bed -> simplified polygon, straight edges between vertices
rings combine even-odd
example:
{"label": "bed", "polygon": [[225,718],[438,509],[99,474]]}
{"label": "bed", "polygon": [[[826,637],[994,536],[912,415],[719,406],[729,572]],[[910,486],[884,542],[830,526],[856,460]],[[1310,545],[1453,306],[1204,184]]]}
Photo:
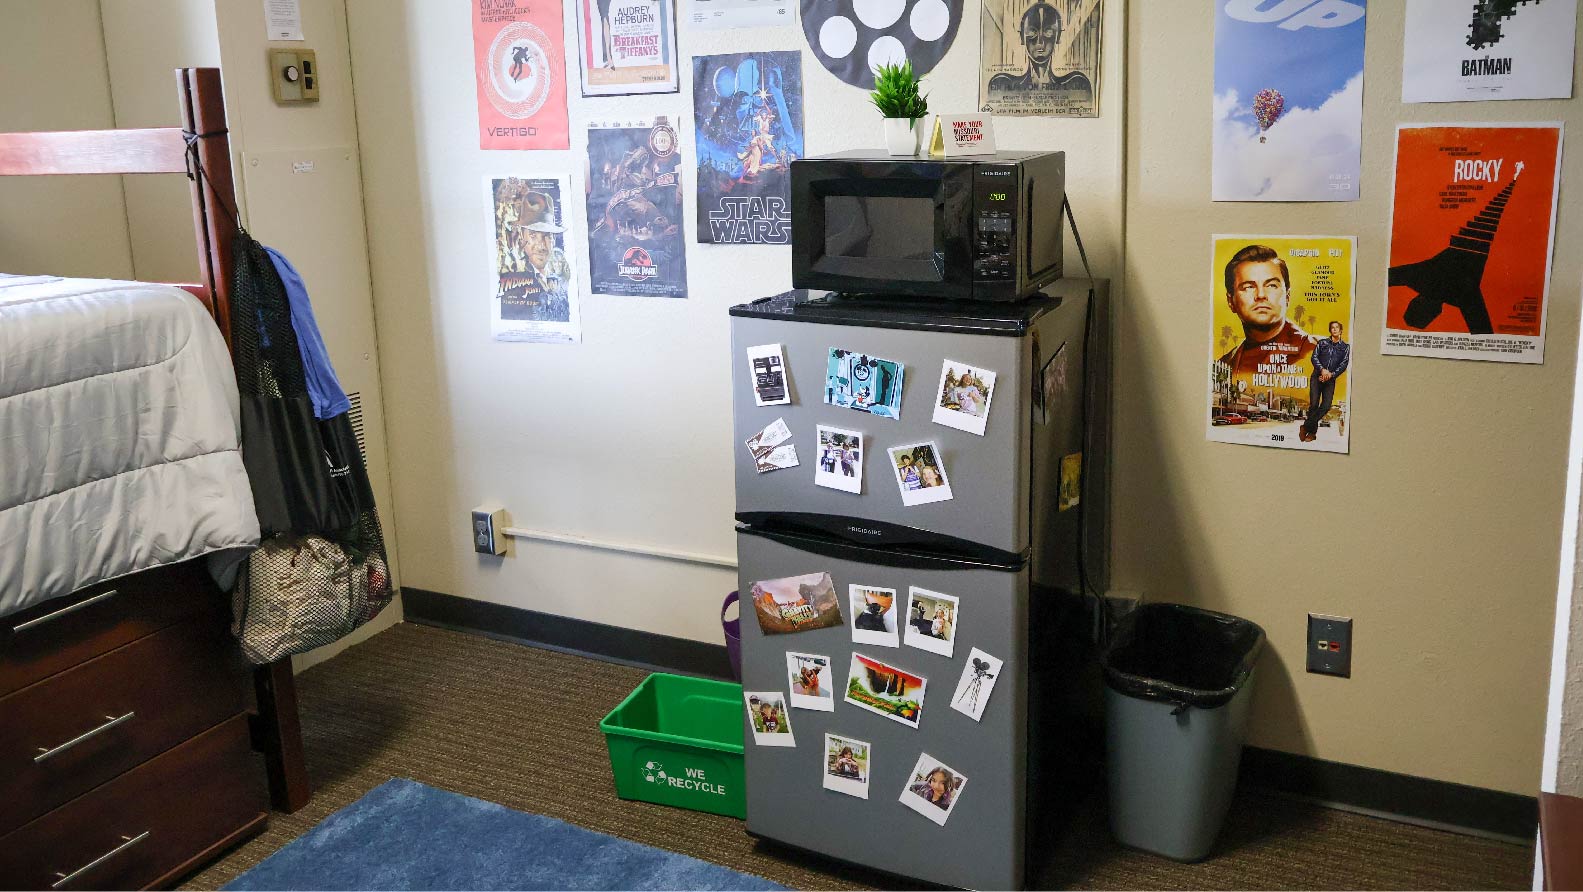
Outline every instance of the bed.
{"label": "bed", "polygon": [[178,286],[36,277],[0,279],[0,362],[0,463],[32,465],[0,482],[0,614],[0,888],[150,888],[168,885],[264,827],[270,806],[291,813],[310,798],[289,659],[264,667],[246,666],[229,631],[229,596],[215,583],[210,564],[236,558],[258,532],[236,446],[236,390],[192,383],[228,380],[233,179],[218,69],[178,70],[182,128],[0,134],[0,175],[185,173],[201,168],[191,187],[202,281]]}

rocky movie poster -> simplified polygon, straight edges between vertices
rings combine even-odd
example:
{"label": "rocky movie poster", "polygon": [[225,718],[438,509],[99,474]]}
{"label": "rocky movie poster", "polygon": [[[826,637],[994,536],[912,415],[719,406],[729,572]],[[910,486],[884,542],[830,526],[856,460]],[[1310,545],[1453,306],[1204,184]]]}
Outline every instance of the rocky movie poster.
{"label": "rocky movie poster", "polygon": [[657,117],[651,122],[630,122],[589,126],[585,179],[591,293],[621,296],[687,297],[687,286],[681,172],[682,161],[677,134],[666,117]]}
{"label": "rocky movie poster", "polygon": [[804,153],[801,52],[788,51],[694,57],[693,82],[697,155],[697,238],[700,243],[788,244],[790,238],[789,165]]}
{"label": "rocky movie poster", "polygon": [[1382,353],[1524,363],[1543,362],[1562,131],[1560,123],[1499,125],[1465,124],[1399,127]]}
{"label": "rocky movie poster", "polygon": [[496,285],[491,328],[495,340],[573,343],[581,338],[573,269],[567,255],[564,198],[569,192],[567,178],[492,178],[487,181],[492,211],[493,278]]}
{"label": "rocky movie poster", "polygon": [[569,136],[561,3],[548,0],[473,0],[474,59],[481,149],[569,149]]}
{"label": "rocky movie poster", "polygon": [[998,115],[1092,117],[1098,116],[1103,0],[982,0],[981,13],[979,111]]}

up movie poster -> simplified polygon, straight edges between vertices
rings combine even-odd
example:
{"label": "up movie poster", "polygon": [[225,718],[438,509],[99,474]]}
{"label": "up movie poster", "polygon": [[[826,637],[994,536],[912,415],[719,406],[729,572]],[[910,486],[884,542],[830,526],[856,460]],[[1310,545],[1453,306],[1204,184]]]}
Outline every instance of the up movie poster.
{"label": "up movie poster", "polygon": [[1316,236],[1215,235],[1209,299],[1213,307],[1210,340],[1207,436],[1210,441],[1312,451],[1348,452],[1354,352],[1352,346],[1356,242],[1354,237]]}
{"label": "up movie poster", "polygon": [[693,80],[697,158],[697,240],[702,243],[788,244],[790,238],[789,165],[804,153],[803,103],[800,51],[725,54],[694,57]]}

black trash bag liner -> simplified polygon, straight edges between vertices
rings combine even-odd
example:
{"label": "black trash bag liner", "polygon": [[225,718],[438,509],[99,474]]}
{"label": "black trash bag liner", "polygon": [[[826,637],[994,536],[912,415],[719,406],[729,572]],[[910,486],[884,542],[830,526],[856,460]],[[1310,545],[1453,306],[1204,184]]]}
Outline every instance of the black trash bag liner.
{"label": "black trash bag liner", "polygon": [[1245,684],[1265,643],[1265,631],[1254,622],[1234,616],[1177,604],[1143,604],[1121,619],[1101,660],[1108,685],[1117,692],[1141,699],[1169,702],[1179,707],[1215,708],[1226,704]]}

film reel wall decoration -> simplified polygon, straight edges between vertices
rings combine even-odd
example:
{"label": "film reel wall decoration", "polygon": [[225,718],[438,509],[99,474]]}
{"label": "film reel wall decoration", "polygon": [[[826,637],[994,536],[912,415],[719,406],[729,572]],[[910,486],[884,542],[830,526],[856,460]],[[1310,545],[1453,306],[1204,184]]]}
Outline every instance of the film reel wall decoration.
{"label": "film reel wall decoration", "polygon": [[873,66],[910,60],[919,77],[931,71],[943,58],[955,39],[963,14],[961,0],[800,0],[801,23],[807,42],[822,66],[847,84],[864,89],[874,88]]}

